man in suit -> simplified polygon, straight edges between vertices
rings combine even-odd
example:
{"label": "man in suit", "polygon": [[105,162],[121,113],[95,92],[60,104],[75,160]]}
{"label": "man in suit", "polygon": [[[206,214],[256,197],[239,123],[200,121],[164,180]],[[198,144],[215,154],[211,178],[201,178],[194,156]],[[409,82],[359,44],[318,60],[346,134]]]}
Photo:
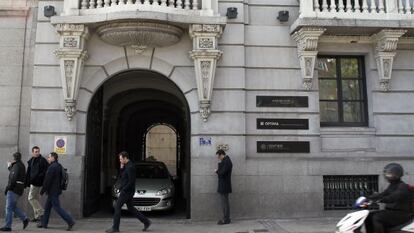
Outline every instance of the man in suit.
{"label": "man in suit", "polygon": [[48,156],[49,167],[48,168],[44,179],[43,186],[40,192],[42,196],[45,192],[47,195],[47,199],[45,204],[44,213],[40,223],[38,225],[39,228],[47,228],[52,207],[59,215],[68,225],[66,230],[69,231],[72,229],[75,224],[73,219],[60,205],[59,197],[62,193],[61,181],[62,179],[62,171],[63,167],[58,161],[58,154],[52,151]]}
{"label": "man in suit", "polygon": [[111,228],[105,231],[108,233],[119,232],[122,205],[126,204],[129,212],[134,215],[137,219],[141,221],[144,225],[143,231],[145,231],[151,226],[151,221],[147,218],[134,207],[133,202],[133,197],[135,193],[136,169],[135,164],[131,161],[127,152],[124,151],[119,153],[118,157],[120,162],[120,185],[119,189],[120,193],[114,208],[115,212],[113,218],[113,224]]}
{"label": "man in suit", "polygon": [[223,150],[218,150],[216,153],[219,161],[218,165],[218,169],[215,170],[218,176],[218,188],[217,192],[218,192],[220,196],[221,206],[223,213],[223,218],[216,223],[219,225],[229,224],[231,222],[230,215],[229,195],[232,191],[231,180],[232,167],[233,167],[231,159],[226,154]]}
{"label": "man in suit", "polygon": [[23,222],[23,229],[25,229],[29,223],[29,221],[26,214],[17,206],[19,198],[20,198],[24,191],[25,185],[25,178],[26,174],[25,167],[21,160],[21,153],[17,152],[13,154],[13,162],[8,162],[9,176],[8,184],[5,191],[6,199],[6,213],[5,218],[6,222],[4,227],[0,228],[0,231],[11,231],[13,216],[15,213]]}

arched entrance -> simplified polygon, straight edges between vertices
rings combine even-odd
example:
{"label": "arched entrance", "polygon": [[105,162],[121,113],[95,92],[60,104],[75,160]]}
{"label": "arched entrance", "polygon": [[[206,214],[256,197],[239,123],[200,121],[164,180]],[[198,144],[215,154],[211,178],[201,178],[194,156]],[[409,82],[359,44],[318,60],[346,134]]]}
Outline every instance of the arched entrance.
{"label": "arched entrance", "polygon": [[[149,158],[146,138],[150,130],[159,125],[167,126],[174,131],[176,138],[175,155],[176,153],[175,163],[176,209],[185,210],[183,216],[190,217],[190,125],[189,107],[183,93],[172,81],[159,73],[143,70],[130,70],[118,74],[103,83],[93,96],[88,109],[87,118],[86,147],[84,178],[83,215],[88,216],[96,212],[110,209],[111,189],[115,181],[113,177],[117,175],[119,170],[117,154],[124,150],[130,153],[133,161],[143,161]],[[170,165],[171,161],[164,160],[165,156],[159,154],[156,159]]]}

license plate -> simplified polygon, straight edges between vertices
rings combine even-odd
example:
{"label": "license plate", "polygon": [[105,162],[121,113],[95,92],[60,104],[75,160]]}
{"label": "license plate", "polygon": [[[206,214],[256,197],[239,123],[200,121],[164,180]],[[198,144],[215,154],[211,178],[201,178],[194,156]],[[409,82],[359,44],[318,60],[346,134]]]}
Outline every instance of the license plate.
{"label": "license plate", "polygon": [[137,207],[138,211],[151,211],[151,208],[149,207]]}

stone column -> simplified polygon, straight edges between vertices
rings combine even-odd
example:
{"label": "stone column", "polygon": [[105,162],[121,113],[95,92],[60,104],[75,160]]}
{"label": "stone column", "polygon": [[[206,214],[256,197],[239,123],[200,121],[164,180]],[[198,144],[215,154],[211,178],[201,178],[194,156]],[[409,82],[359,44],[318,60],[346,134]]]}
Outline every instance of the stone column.
{"label": "stone column", "polygon": [[87,58],[87,53],[85,43],[89,35],[88,27],[80,24],[57,24],[55,26],[57,31],[60,36],[60,41],[59,48],[54,53],[60,60],[61,76],[63,92],[63,96],[65,104],[65,110],[68,120],[72,119],[76,112],[76,103],[84,62]]}
{"label": "stone column", "polygon": [[402,36],[408,31],[406,30],[399,30],[385,29],[377,34],[373,35],[372,39],[375,44],[375,56],[377,64],[378,73],[380,81],[380,87],[382,91],[390,91],[390,82],[392,73],[393,61],[396,54],[396,51],[399,39]]}
{"label": "stone column", "polygon": [[221,57],[222,51],[218,50],[218,38],[222,35],[223,29],[221,25],[208,25],[194,24],[190,26],[190,35],[193,40],[193,49],[190,54],[194,61],[196,79],[198,92],[200,112],[201,116],[205,122],[210,114],[210,107],[216,67],[217,60]]}
{"label": "stone column", "polygon": [[315,28],[305,27],[296,32],[292,35],[293,39],[297,42],[298,56],[300,64],[301,70],[301,74],[303,81],[303,86],[306,90],[310,90],[312,88],[312,84],[314,73],[315,64],[318,52],[317,48],[318,42],[319,37],[323,34],[326,29],[324,28]]}

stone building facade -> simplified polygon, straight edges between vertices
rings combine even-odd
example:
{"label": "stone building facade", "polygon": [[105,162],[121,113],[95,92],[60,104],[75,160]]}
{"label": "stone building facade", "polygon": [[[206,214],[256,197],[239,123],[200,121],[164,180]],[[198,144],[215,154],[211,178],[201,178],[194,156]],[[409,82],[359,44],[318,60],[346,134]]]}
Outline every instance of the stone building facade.
{"label": "stone building facade", "polygon": [[[223,147],[234,161],[233,192],[231,196],[232,216],[236,218],[322,216],[330,213],[328,209],[347,208],[340,200],[356,192],[385,187],[381,172],[384,165],[390,162],[401,162],[406,170],[405,179],[412,182],[414,125],[414,73],[413,64],[414,50],[414,11],[410,1],[388,0],[371,1],[289,0],[141,0],[0,0],[0,162],[5,165],[12,152],[19,150],[29,157],[31,146],[39,145],[44,155],[54,150],[57,136],[66,138],[66,151],[59,159],[69,171],[71,184],[61,200],[74,215],[80,217],[92,214],[113,182],[110,177],[117,173],[116,152],[127,149],[137,161],[145,158],[145,136],[149,128],[158,123],[170,125],[177,134],[177,171],[187,216],[193,219],[215,219],[218,213],[217,184],[215,150]],[[0,175],[6,178],[7,171],[3,165]]]}

